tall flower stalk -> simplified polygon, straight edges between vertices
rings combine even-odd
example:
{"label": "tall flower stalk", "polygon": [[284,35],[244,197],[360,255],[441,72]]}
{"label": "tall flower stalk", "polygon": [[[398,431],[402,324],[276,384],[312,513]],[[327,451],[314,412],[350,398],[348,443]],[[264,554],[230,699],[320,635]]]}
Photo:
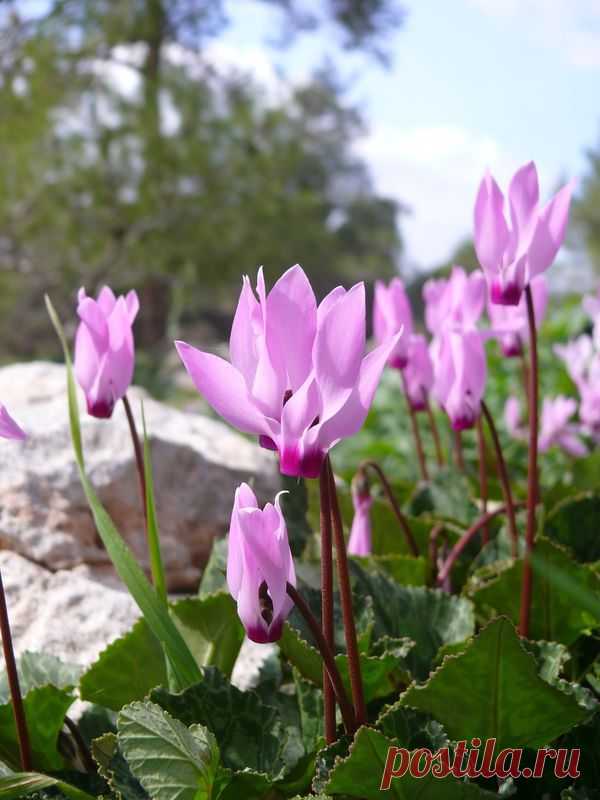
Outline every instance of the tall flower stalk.
{"label": "tall flower stalk", "polygon": [[529,448],[527,500],[527,515],[520,612],[519,631],[523,637],[527,637],[529,633],[529,627],[533,580],[532,559],[535,544],[536,522],[536,507],[538,500],[538,414],[539,410],[538,391],[538,368],[537,337],[534,306],[531,289],[528,285],[525,290],[527,307],[530,341],[530,360],[528,396],[529,404]]}
{"label": "tall flower stalk", "polygon": [[[320,490],[320,521],[321,543],[321,622],[323,635],[326,645],[333,650],[334,645],[333,573],[333,563],[332,522],[328,463],[323,463],[321,470],[319,482]],[[332,684],[325,663],[323,669],[324,724],[326,743],[332,743],[336,739],[335,701],[334,688]]]}

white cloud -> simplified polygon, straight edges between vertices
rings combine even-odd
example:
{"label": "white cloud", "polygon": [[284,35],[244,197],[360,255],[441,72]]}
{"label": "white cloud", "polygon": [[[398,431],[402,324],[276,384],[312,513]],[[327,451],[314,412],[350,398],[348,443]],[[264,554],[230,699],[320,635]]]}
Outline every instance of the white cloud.
{"label": "white cloud", "polygon": [[600,0],[468,0],[469,3],[488,15],[495,17],[505,23],[515,24],[528,32],[533,40],[555,50],[569,63],[575,66],[585,68],[600,68]]}
{"label": "white cloud", "polygon": [[447,259],[456,245],[471,234],[473,204],[478,184],[486,168],[490,168],[501,184],[506,182],[515,167],[514,161],[503,151],[495,140],[456,126],[444,126],[417,128],[405,131],[378,126],[360,143],[359,151],[371,167],[377,191],[410,204],[411,214],[403,218],[402,229],[406,242],[408,259],[420,267],[431,267]]}

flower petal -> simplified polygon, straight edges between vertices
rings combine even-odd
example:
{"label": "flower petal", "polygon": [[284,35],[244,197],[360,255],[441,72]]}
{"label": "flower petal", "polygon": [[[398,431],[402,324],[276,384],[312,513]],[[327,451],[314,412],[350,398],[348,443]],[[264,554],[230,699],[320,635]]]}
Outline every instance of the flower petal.
{"label": "flower petal", "polygon": [[488,171],[481,182],[476,200],[474,212],[474,243],[477,255],[482,267],[491,276],[499,271],[502,263],[502,258],[509,241],[509,233],[504,214],[504,197],[496,182]]}
{"label": "flower petal", "polygon": [[271,435],[269,425],[252,400],[249,395],[242,375],[228,362],[217,356],[200,351],[181,341],[176,341],[175,345],[179,355],[198,390],[212,407],[229,423],[243,432],[258,435],[262,433]]}
{"label": "flower petal", "polygon": [[537,170],[535,164],[531,161],[520,168],[513,176],[509,186],[508,194],[511,218],[513,227],[521,234],[527,229],[536,210],[539,199],[539,188]]}

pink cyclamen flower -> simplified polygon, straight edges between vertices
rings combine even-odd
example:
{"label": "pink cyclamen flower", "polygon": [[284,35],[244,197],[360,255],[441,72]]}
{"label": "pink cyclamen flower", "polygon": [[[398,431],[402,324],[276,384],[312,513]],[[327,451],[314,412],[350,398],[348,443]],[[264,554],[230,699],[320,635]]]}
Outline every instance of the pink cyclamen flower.
{"label": "pink cyclamen flower", "polygon": [[403,284],[400,278],[394,277],[387,286],[381,281],[376,281],[374,293],[373,316],[373,324],[374,336],[379,343],[383,343],[402,330],[403,334],[390,356],[388,364],[396,369],[404,369],[408,362],[408,355],[409,343],[413,328],[412,313],[410,303]]}
{"label": "pink cyclamen flower", "polygon": [[454,266],[448,279],[430,279],[423,285],[423,296],[425,307],[425,320],[428,330],[436,337],[450,330],[462,331],[474,329],[485,308],[486,290],[485,277],[479,272],[467,273],[461,266]]}
{"label": "pink cyclamen flower", "polygon": [[409,344],[407,365],[404,371],[407,398],[413,411],[417,412],[426,410],[429,394],[434,384],[434,373],[433,364],[427,343],[424,336],[412,334]]}
{"label": "pink cyclamen flower", "polygon": [[[570,421],[577,410],[577,403],[574,399],[563,396],[544,397],[541,413],[538,446],[540,451],[545,452],[554,446],[558,446],[568,454],[574,457],[581,457],[587,455],[587,449],[581,438],[581,428]],[[528,437],[527,428],[523,420],[520,402],[513,396],[508,399],[505,406],[504,416],[508,431],[515,438],[526,441]]]}
{"label": "pink cyclamen flower", "polygon": [[359,478],[354,480],[352,484],[352,496],[354,511],[354,516],[351,528],[348,546],[348,554],[358,556],[369,556],[372,552],[372,545],[370,511],[373,501],[367,481],[363,478]]}
{"label": "pink cyclamen flower", "polygon": [[[488,311],[492,328],[496,334],[499,341],[503,355],[507,357],[516,357],[521,355],[523,351],[523,345],[528,337],[528,320],[526,300],[523,294],[517,306],[500,305],[493,303],[489,296]],[[538,327],[545,315],[548,301],[548,289],[546,277],[538,274],[530,283],[533,301],[536,324]]]}
{"label": "pink cyclamen flower", "polygon": [[245,482],[236,489],[229,531],[227,569],[227,582],[230,593],[237,603],[238,614],[250,639],[258,643],[275,642],[281,637],[283,623],[294,605],[287,593],[286,586],[288,582],[295,586],[296,580],[293,560],[289,545],[286,525],[280,506],[278,494],[274,504],[268,502],[262,511],[258,506],[255,494]]}
{"label": "pink cyclamen flower", "polygon": [[478,331],[472,330],[461,333],[454,331],[447,333],[437,341],[436,356],[437,364],[434,394],[438,402],[448,415],[454,430],[462,430],[473,426],[481,411],[481,402],[485,389],[487,373],[486,358],[482,336]]}
{"label": "pink cyclamen flower", "polygon": [[134,366],[134,343],[132,327],[139,309],[137,293],[132,290],[127,295],[116,298],[111,289],[106,286],[100,290],[96,301],[87,296],[84,288],[79,289],[77,312],[81,321],[77,330],[75,344],[74,369],[78,381],[86,396],[88,414],[102,419],[111,417],[116,402],[124,396],[132,381]]}
{"label": "pink cyclamen flower", "polygon": [[566,184],[543,208],[539,208],[539,191],[537,169],[532,161],[518,170],[511,180],[508,192],[508,203],[509,223],[505,213],[505,198],[494,178],[488,171],[480,183],[474,210],[474,243],[478,258],[489,283],[492,303],[504,305],[517,305],[525,288],[535,276],[544,272],[553,262],[565,236],[573,183]]}
{"label": "pink cyclamen flower", "polygon": [[229,346],[231,362],[198,350],[183,342],[175,342],[178,352],[197,389],[223,418],[242,431],[258,436],[261,445],[278,451],[282,474],[312,478],[318,477],[326,454],[337,442],[357,432],[365,420],[384,366],[400,338],[399,332],[365,356],[366,322],[364,285],[360,283],[348,290],[338,287],[328,294],[318,307],[309,281],[300,265],[288,269],[267,295],[262,270],[258,272],[257,299],[246,276],[232,326]]}
{"label": "pink cyclamen flower", "polygon": [[595,442],[600,442],[600,317],[597,317],[594,327],[593,336],[584,334],[564,345],[556,345],[553,350],[565,363],[566,368],[571,378],[578,388],[580,399],[579,416],[585,429],[593,438]]}
{"label": "pink cyclamen flower", "polygon": [[11,416],[4,405],[0,402],[0,437],[19,440],[23,440],[27,438],[26,434],[15,421]]}

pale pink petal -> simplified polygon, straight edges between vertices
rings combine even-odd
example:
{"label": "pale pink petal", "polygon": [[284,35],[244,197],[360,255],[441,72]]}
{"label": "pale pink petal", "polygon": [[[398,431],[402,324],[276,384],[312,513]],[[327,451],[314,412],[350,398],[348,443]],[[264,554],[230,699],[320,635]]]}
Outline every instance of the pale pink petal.
{"label": "pale pink petal", "polygon": [[256,435],[263,433],[269,436],[271,432],[266,420],[256,407],[249,395],[242,375],[231,364],[217,356],[200,351],[181,341],[177,341],[175,345],[180,356],[197,389],[218,414],[235,427],[244,432]]}
{"label": "pale pink petal", "polygon": [[537,171],[534,162],[529,162],[520,168],[514,175],[510,183],[508,194],[512,224],[521,234],[529,225],[532,217],[536,210],[539,199],[539,188]]}
{"label": "pale pink petal", "polygon": [[481,266],[492,276],[501,269],[503,255],[509,240],[509,233],[504,214],[504,197],[496,182],[488,171],[481,182],[476,200],[474,212],[474,244]]}
{"label": "pale pink petal", "polygon": [[0,437],[18,440],[23,440],[27,438],[26,434],[11,416],[4,405],[0,403]]}
{"label": "pale pink petal", "polygon": [[231,363],[243,376],[248,386],[252,386],[258,365],[257,342],[257,318],[261,316],[260,306],[252,290],[248,276],[244,276],[242,288],[232,325],[229,344],[229,350]]}

